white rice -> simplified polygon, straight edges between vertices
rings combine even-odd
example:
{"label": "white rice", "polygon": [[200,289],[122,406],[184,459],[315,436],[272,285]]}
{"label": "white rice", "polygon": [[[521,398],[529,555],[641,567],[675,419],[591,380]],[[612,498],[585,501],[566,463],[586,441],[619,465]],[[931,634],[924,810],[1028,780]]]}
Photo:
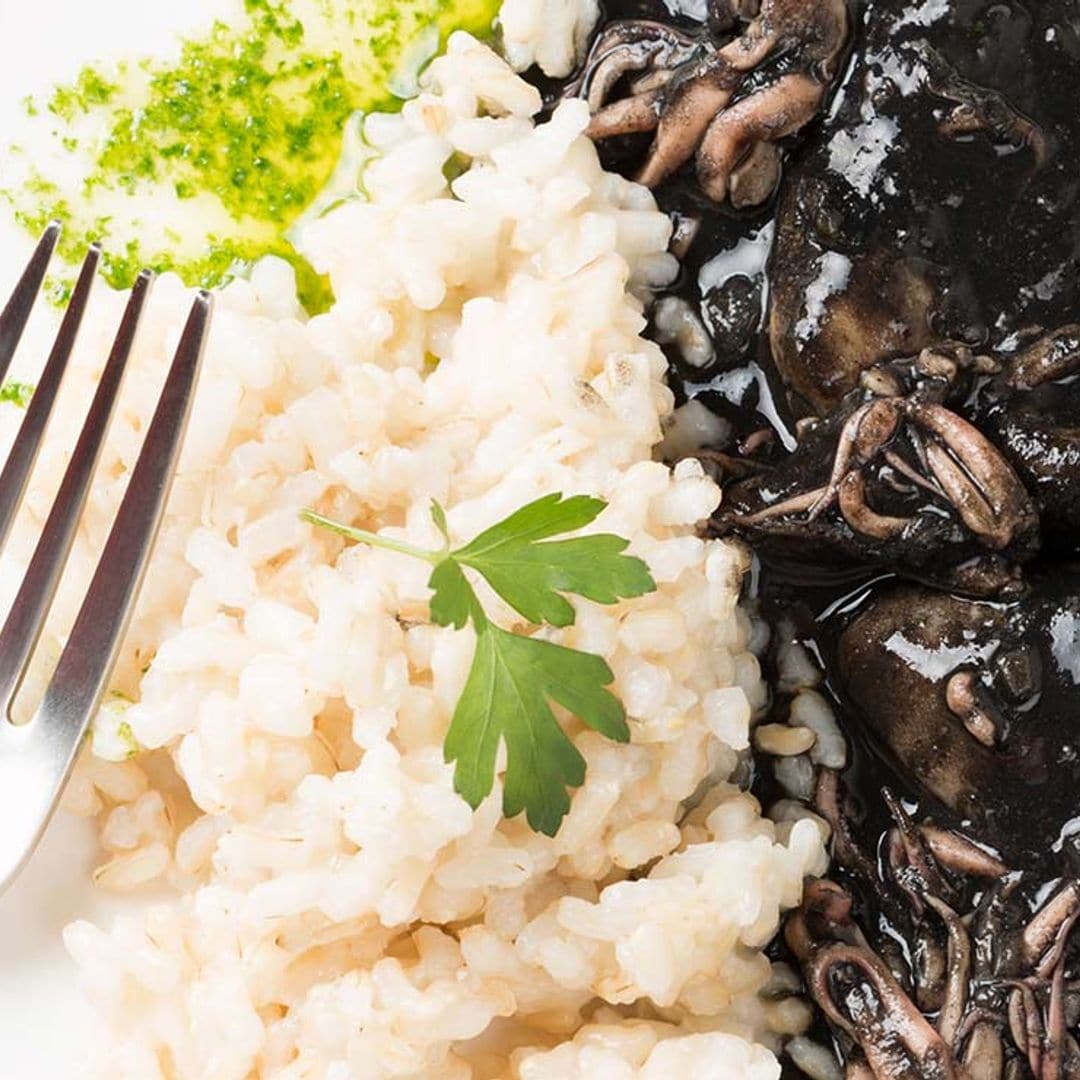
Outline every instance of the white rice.
{"label": "white rice", "polygon": [[[151,576],[93,747],[116,762],[86,755],[66,796],[69,809],[99,816],[104,856],[97,883],[121,891],[153,885],[172,897],[106,929],[78,921],[65,934],[88,993],[110,1026],[114,1080],[300,1078],[776,1080],[775,1036],[804,1029],[805,1006],[758,997],[771,969],[760,950],[823,861],[820,831],[810,819],[774,825],[728,780],[765,694],[737,597],[744,561],[738,548],[696,536],[720,494],[694,460],[671,471],[651,458],[672,405],[661,351],[643,338],[641,291],[670,279],[669,225],[646,190],[600,169],[580,101],[563,104],[549,123],[533,127],[539,96],[490,50],[460,34],[427,74],[427,91],[397,116],[371,116],[366,132],[382,154],[364,176],[369,201],[350,201],[310,227],[303,249],[332,279],[338,302],[330,314],[302,321],[289,269],[271,260],[221,294],[189,441]],[[439,546],[427,505],[444,502],[455,538],[466,539],[527,501],[548,492],[599,494],[611,504],[594,528],[626,535],[660,584],[654,595],[613,608],[577,601],[577,625],[552,637],[607,658],[631,720],[633,745],[617,745],[566,721],[589,772],[554,840],[500,817],[500,785],[475,814],[455,793],[440,747],[471,658],[472,635],[429,625],[425,565],[392,553],[350,546],[299,521],[302,505],[427,546]],[[47,651],[54,653],[118,502],[189,300],[177,280],[159,282]],[[111,294],[91,317],[59,432],[73,430],[124,301]],[[15,546],[24,559],[69,452],[63,438],[51,442]],[[448,188],[444,167],[455,156],[469,166]],[[19,415],[2,409],[3,438],[10,439]],[[503,625],[515,616],[487,597]]]}
{"label": "white rice", "polygon": [[502,35],[502,45],[507,60],[516,70],[523,71],[535,64],[551,77],[564,77],[570,74],[584,54],[591,33],[599,17],[599,0],[504,0],[499,19]]}

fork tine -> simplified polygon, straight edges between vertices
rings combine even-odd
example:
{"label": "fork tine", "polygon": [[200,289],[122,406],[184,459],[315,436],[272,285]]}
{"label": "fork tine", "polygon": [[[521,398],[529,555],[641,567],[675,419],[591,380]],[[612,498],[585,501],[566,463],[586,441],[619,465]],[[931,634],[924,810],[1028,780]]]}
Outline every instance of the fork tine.
{"label": "fork tine", "polygon": [[61,233],[61,226],[54,221],[45,229],[27,266],[0,315],[0,382],[4,379],[27,323]]}
{"label": "fork tine", "polygon": [[36,460],[57,393],[73,349],[87,304],[100,258],[100,248],[95,245],[90,248],[84,262],[72,298],[64,316],[51,353],[41,378],[31,400],[8,459],[0,476],[0,548],[5,543],[22,500],[30,473]]}
{"label": "fork tine", "polygon": [[0,891],[7,887],[31,855],[53,813],[61,789],[71,771],[87,727],[105,689],[132,612],[171,485],[201,363],[212,304],[210,293],[200,292],[194,304],[134,470],[85,599],[40,706],[29,724],[18,726],[8,723],[0,741],[0,821]]}
{"label": "fork tine", "polygon": [[24,673],[26,665],[37,643],[73,543],[141,318],[153,278],[149,271],[143,271],[136,281],[111,351],[65,475],[20,588],[0,634],[0,721],[10,717],[10,708]]}
{"label": "fork tine", "polygon": [[34,720],[71,733],[83,729],[105,688],[135,600],[163,514],[187,422],[204,347],[212,304],[210,293],[201,291],[194,303],[154,415],[119,510],[83,604]]}

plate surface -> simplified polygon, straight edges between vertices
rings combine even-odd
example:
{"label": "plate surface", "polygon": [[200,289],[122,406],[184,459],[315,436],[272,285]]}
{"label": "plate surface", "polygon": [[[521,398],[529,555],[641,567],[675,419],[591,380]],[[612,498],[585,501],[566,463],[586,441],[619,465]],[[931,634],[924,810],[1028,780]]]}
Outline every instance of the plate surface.
{"label": "plate surface", "polygon": [[[76,917],[103,922],[122,909],[120,904],[94,892],[88,874],[98,855],[92,825],[59,813],[30,867],[0,902],[0,1071],[5,1080],[78,1080],[93,1073],[93,1064],[102,1036],[91,1009],[79,989],[74,968],[61,943],[61,928]],[[21,100],[57,81],[69,80],[89,61],[169,52],[178,34],[196,29],[229,10],[229,0],[185,0],[184,4],[148,3],[144,0],[56,0],[48,4],[16,0],[0,0],[0,147],[8,144],[22,123]],[[5,207],[0,206],[0,297],[5,298],[32,244],[14,227]],[[54,315],[39,309],[25,343],[42,340]],[[0,148],[0,188],[5,174],[4,152]]]}

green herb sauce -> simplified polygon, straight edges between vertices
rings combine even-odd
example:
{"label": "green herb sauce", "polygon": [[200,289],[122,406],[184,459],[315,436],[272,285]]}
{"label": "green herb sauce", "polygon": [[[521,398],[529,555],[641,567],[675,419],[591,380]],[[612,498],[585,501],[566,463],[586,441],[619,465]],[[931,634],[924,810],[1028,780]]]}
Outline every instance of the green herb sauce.
{"label": "green herb sauce", "polygon": [[27,409],[36,387],[28,383],[13,380],[9,380],[0,385],[0,403],[10,403],[22,409]]}
{"label": "green herb sauce", "polygon": [[[35,125],[51,121],[50,152],[76,159],[78,182],[70,182],[71,169],[30,166],[42,156],[14,146],[10,152],[26,166],[17,184],[0,192],[24,227],[37,234],[53,218],[65,224],[61,253],[75,265],[92,238],[105,241],[104,275],[115,288],[129,287],[141,267],[175,271],[190,285],[217,286],[265,254],[281,256],[296,269],[301,301],[310,313],[326,310],[332,300],[329,286],[295,250],[286,235],[331,178],[339,161],[346,123],[354,113],[397,109],[402,101],[389,89],[405,67],[422,64],[455,28],[486,36],[491,31],[498,0],[308,0],[303,5],[282,0],[243,0],[243,16],[234,24],[216,23],[206,36],[183,41],[178,60],[122,64],[113,72],[87,67],[71,86],[58,87],[47,101],[27,100],[24,109]],[[63,302],[71,283],[52,281],[51,296]]]}

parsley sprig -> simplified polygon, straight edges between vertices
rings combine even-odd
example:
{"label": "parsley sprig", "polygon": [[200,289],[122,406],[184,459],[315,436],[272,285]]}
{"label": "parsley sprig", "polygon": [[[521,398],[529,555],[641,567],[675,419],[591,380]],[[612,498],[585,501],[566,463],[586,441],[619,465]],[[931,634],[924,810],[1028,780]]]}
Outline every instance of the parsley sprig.
{"label": "parsley sprig", "polygon": [[618,742],[630,740],[622,702],[607,689],[615,677],[602,657],[501,628],[487,616],[466,571],[475,572],[529,624],[566,628],[575,622],[575,610],[563,594],[576,595],[605,605],[644,595],[657,588],[645,562],[624,553],[629,541],[610,533],[555,539],[592,523],[607,505],[602,499],[555,493],[530,502],[457,549],[452,547],[444,509],[433,501],[432,518],[446,540],[443,550],[431,551],[337,522],[308,509],[301,514],[306,521],[356,541],[430,562],[431,618],[437,625],[461,629],[471,622],[477,639],[471,668],[444,743],[444,758],[455,765],[454,788],[475,809],[493,789],[496,754],[501,740],[507,745],[507,762],[503,794],[503,813],[510,818],[524,811],[532,829],[554,836],[570,806],[568,789],[583,784],[586,762],[557,721],[550,702],[559,704],[589,727]]}

